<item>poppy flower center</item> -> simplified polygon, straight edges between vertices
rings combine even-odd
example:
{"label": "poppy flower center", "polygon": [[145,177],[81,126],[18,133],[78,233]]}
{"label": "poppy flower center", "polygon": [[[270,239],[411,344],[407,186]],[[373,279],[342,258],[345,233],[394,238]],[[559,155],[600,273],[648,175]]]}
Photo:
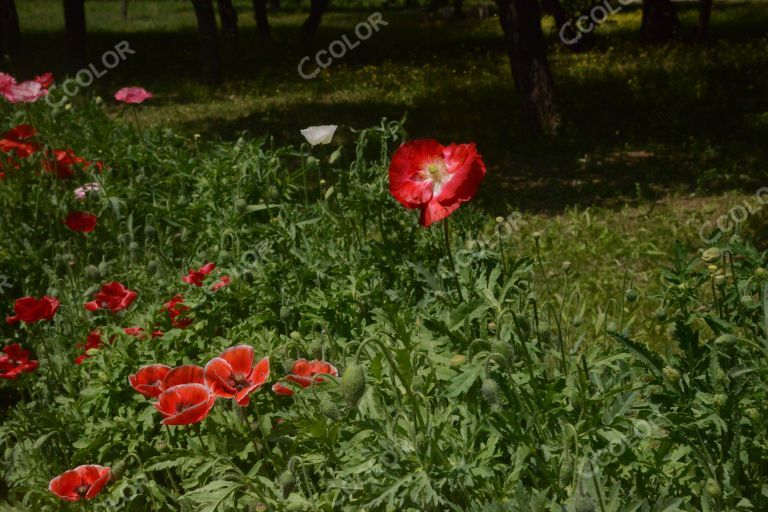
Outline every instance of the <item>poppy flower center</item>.
{"label": "poppy flower center", "polygon": [[177,403],[175,407],[176,412],[177,414],[183,412],[187,409],[193,406],[194,404],[187,402],[182,401],[178,403]]}
{"label": "poppy flower center", "polygon": [[437,195],[442,187],[451,177],[446,164],[444,160],[438,158],[436,159],[425,162],[420,173],[420,177],[423,181],[427,181],[433,183],[433,192]]}
{"label": "poppy flower center", "polygon": [[245,387],[247,383],[247,375],[243,373],[238,372],[232,374],[228,382],[231,387],[239,390]]}
{"label": "poppy flower center", "polygon": [[75,490],[76,494],[82,498],[85,497],[90,487],[90,485],[83,483],[81,485],[75,488]]}

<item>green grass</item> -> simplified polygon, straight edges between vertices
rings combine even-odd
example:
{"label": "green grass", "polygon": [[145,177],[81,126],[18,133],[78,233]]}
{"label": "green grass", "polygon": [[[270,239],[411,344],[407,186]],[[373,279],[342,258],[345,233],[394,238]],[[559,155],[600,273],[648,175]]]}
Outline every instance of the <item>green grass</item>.
{"label": "green grass", "polygon": [[[519,123],[517,106],[497,19],[431,22],[420,10],[382,10],[389,25],[312,81],[301,80],[296,69],[301,57],[314,54],[366,18],[377,7],[330,12],[324,19],[317,41],[307,46],[298,41],[305,13],[295,9],[271,16],[275,39],[271,45],[258,43],[248,1],[238,1],[241,31],[239,38],[222,40],[226,85],[212,90],[200,85],[195,23],[188,1],[133,1],[128,22],[122,20],[117,1],[88,2],[91,61],[125,38],[138,53],[88,91],[108,98],[120,85],[141,84],[159,95],[140,113],[143,121],[210,138],[234,139],[243,131],[274,136],[281,142],[298,142],[298,129],[311,124],[332,123],[361,128],[383,118],[409,118],[406,127],[411,137],[434,137],[444,141],[476,140],[489,165],[492,184],[483,194],[492,213],[502,213],[510,208],[558,211],[569,205],[618,205],[637,197],[656,198],[671,192],[715,192],[740,188],[750,192],[762,185],[768,106],[763,90],[768,82],[765,27],[768,17],[762,4],[716,4],[712,22],[712,43],[698,45],[687,36],[669,46],[647,46],[638,42],[639,11],[630,8],[611,18],[598,32],[596,47],[586,54],[574,54],[558,45],[550,33],[550,58],[564,114],[565,134],[556,141],[533,140]],[[18,5],[30,57],[17,67],[27,74],[49,69],[62,73],[61,6],[56,0],[26,0]],[[696,10],[681,8],[686,35],[694,29]]]}

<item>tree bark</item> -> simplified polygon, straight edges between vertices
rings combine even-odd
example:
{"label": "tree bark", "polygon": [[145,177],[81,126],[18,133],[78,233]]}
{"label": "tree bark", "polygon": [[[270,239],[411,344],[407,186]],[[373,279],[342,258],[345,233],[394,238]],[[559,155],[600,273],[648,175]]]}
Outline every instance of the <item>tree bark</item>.
{"label": "tree bark", "polygon": [[680,23],[674,6],[670,0],[644,0],[642,11],[641,34],[644,39],[649,42],[664,42],[669,40],[676,36],[680,28]]}
{"label": "tree bark", "polygon": [[514,83],[522,104],[522,110],[527,126],[536,133],[548,135],[556,135],[560,126],[560,114],[557,105],[553,81],[546,54],[546,47],[541,24],[541,11],[537,0],[495,0],[498,6],[500,23],[505,36],[507,49]]}
{"label": "tree bark", "polygon": [[329,0],[311,0],[310,16],[309,16],[303,25],[303,37],[305,41],[309,41],[313,39],[317,32],[323,15],[329,4]]}
{"label": "tree bark", "polygon": [[64,0],[65,36],[66,40],[67,56],[69,62],[69,66],[72,71],[76,71],[82,68],[86,65],[87,58],[86,21],[84,0]]}
{"label": "tree bark", "polygon": [[18,52],[20,45],[21,35],[18,16],[15,4],[15,0],[0,0],[0,59],[5,55],[14,55]]}
{"label": "tree bark", "polygon": [[698,35],[701,40],[707,40],[709,33],[709,25],[711,14],[712,4],[712,0],[700,0],[699,9]]}
{"label": "tree bark", "polygon": [[267,0],[253,0],[254,15],[257,25],[257,32],[258,38],[262,41],[266,41],[271,39],[271,28],[269,22],[267,10]]}
{"label": "tree bark", "polygon": [[270,0],[270,9],[272,13],[276,13],[280,11],[281,9],[281,0]]}
{"label": "tree bark", "polygon": [[192,0],[195,10],[197,20],[200,43],[201,59],[204,78],[207,83],[211,85],[216,85],[222,83],[221,65],[218,36],[216,21],[212,0]]}
{"label": "tree bark", "polygon": [[234,35],[238,33],[238,17],[237,12],[231,0],[217,0],[220,20],[223,33]]}
{"label": "tree bark", "polygon": [[128,17],[128,0],[121,0],[121,14],[124,21],[127,21]]}

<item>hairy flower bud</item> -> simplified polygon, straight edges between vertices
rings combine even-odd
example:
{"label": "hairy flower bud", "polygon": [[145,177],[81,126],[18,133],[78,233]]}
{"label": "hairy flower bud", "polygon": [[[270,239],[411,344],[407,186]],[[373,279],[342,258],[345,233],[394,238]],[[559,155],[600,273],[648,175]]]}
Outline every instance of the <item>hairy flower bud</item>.
{"label": "hairy flower bud", "polygon": [[638,298],[638,296],[635,290],[630,288],[625,294],[625,298],[627,302],[632,303],[636,302]]}
{"label": "hairy flower bud", "polygon": [[85,270],[86,276],[90,279],[96,281],[100,280],[102,276],[101,275],[97,266],[93,265],[88,265]]}
{"label": "hairy flower bud", "polygon": [[351,408],[356,408],[366,389],[366,376],[365,371],[360,365],[352,364],[346,370],[343,375],[340,387],[343,396],[347,404]]}
{"label": "hairy flower bud", "polygon": [[707,494],[712,497],[718,497],[722,495],[722,490],[718,482],[714,478],[709,478],[706,483],[704,489]]}
{"label": "hairy flower bud", "polygon": [[494,408],[499,407],[501,403],[499,386],[495,379],[489,379],[484,380],[481,387],[481,392],[485,400]]}
{"label": "hairy flower bud", "polygon": [[711,247],[703,252],[702,259],[707,263],[714,263],[720,260],[722,252],[719,248],[715,247]]}
{"label": "hairy flower bud", "polygon": [[580,489],[574,496],[574,500],[573,500],[575,512],[595,512],[596,508],[595,501],[589,495],[585,494]]}
{"label": "hairy flower bud", "polygon": [[297,480],[293,472],[289,468],[280,476],[279,481],[280,487],[284,498],[287,498],[295,488],[297,483]]}
{"label": "hairy flower bud", "polygon": [[681,376],[678,370],[669,366],[667,366],[662,369],[663,373],[667,379],[672,383],[677,383],[680,379]]}

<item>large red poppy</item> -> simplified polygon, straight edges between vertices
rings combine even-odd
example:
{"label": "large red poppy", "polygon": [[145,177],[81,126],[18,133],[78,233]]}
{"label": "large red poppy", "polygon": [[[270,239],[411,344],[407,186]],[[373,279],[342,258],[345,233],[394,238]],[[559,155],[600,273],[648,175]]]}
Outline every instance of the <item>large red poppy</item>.
{"label": "large red poppy", "polygon": [[204,265],[196,270],[190,269],[187,275],[182,278],[183,282],[199,287],[203,286],[203,282],[206,276],[210,274],[216,267],[216,263],[209,262]]}
{"label": "large red poppy", "polygon": [[38,366],[38,361],[29,359],[29,351],[25,350],[18,344],[14,343],[5,347],[0,354],[0,378],[10,380],[14,379],[23,373],[33,372]]}
{"label": "large red poppy", "polygon": [[486,173],[486,167],[474,143],[444,146],[434,140],[424,139],[409,142],[401,146],[394,154],[389,170],[390,192],[404,207],[411,209],[420,208],[420,224],[425,227],[448,216],[459,207],[461,203],[471,200],[475,195],[479,185]]}
{"label": "large red poppy", "polygon": [[[325,380],[320,376],[324,374],[328,375],[338,376],[338,372],[337,368],[327,362],[318,360],[308,361],[305,359],[300,359],[293,364],[291,373],[285,379],[294,383],[302,388],[306,388],[313,384],[322,382]],[[293,388],[279,381],[271,388],[276,394],[289,396],[294,394]]]}
{"label": "large red poppy", "polygon": [[14,154],[16,158],[27,158],[39,149],[38,143],[27,141],[38,133],[30,124],[21,124],[4,133],[0,138],[0,150],[1,152]]}
{"label": "large red poppy", "polygon": [[166,425],[185,425],[198,423],[206,418],[215,403],[216,396],[211,393],[206,386],[199,384],[182,384],[171,388],[160,394],[157,402],[152,404],[164,417],[162,423]]}
{"label": "large red poppy", "polygon": [[166,390],[178,385],[187,384],[205,384],[204,374],[204,370],[202,367],[195,365],[183,365],[170,370],[164,378],[162,384],[162,389]]}
{"label": "large red poppy", "polygon": [[111,474],[110,468],[97,465],[83,465],[74,469],[67,471],[51,480],[49,484],[49,490],[63,500],[72,502],[84,499],[89,500],[95,497],[108,482]]}
{"label": "large red poppy", "polygon": [[135,374],[129,375],[129,383],[137,392],[148,398],[155,398],[161,394],[163,390],[162,386],[163,380],[172,368],[168,366],[160,364],[154,364],[139,368]]}
{"label": "large red poppy", "polygon": [[33,297],[27,296],[16,300],[14,306],[15,315],[6,317],[7,324],[14,324],[20,321],[29,324],[44,320],[52,320],[60,305],[60,301],[53,297],[45,296],[40,299],[36,299]]}
{"label": "large red poppy", "polygon": [[263,385],[269,378],[269,357],[264,358],[254,365],[254,349],[246,345],[239,345],[226,350],[217,357],[208,362],[205,368],[205,380],[212,393],[222,398],[234,398],[240,406],[248,406],[250,399],[249,395],[255,390]]}
{"label": "large red poppy", "polygon": [[97,216],[87,212],[71,211],[68,215],[64,222],[67,227],[71,230],[78,232],[88,233],[93,231],[97,224]]}
{"label": "large red poppy", "polygon": [[111,282],[103,285],[95,295],[95,300],[84,304],[85,309],[92,311],[96,311],[100,309],[108,309],[113,312],[117,312],[128,308],[134,301],[137,297],[137,293],[127,288],[122,284],[118,282]]}

